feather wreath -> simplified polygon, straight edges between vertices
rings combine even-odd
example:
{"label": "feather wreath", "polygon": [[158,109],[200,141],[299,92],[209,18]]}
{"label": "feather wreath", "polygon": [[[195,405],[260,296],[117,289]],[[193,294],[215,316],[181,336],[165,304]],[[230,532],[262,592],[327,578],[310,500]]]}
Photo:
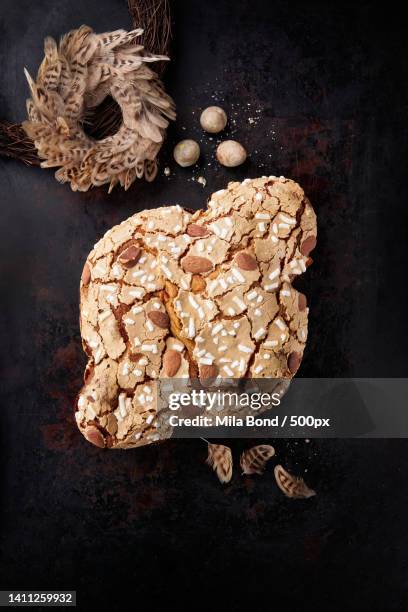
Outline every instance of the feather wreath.
{"label": "feather wreath", "polygon": [[[90,27],[82,26],[62,37],[58,46],[53,38],[46,38],[44,46],[45,55],[35,82],[25,69],[32,97],[27,101],[28,121],[23,122],[22,126],[28,136],[33,140],[44,168],[58,167],[55,176],[61,183],[69,182],[73,191],[87,191],[89,187],[109,184],[109,192],[118,183],[127,190],[137,177],[152,181],[157,173],[156,156],[163,142],[168,120],[175,118],[174,102],[166,93],[156,74],[148,68],[147,63],[168,59],[164,56],[146,53],[143,46],[134,42],[143,32],[139,29],[131,31],[120,30],[97,35]],[[96,140],[85,133],[83,123],[87,110],[97,107],[109,94],[121,108],[122,122],[116,133],[101,140]]]}
{"label": "feather wreath", "polygon": [[[144,29],[138,41],[150,52],[155,55],[167,55],[170,47],[172,26],[170,4],[170,0],[128,0],[128,6],[134,27]],[[15,158],[28,165],[39,166],[41,162],[33,142],[26,134],[21,125],[7,120],[0,120],[0,155]],[[120,127],[122,120],[121,110],[116,102],[109,96],[98,106],[88,110],[84,119],[87,127],[86,131],[89,136],[98,139],[102,139],[113,135]],[[159,60],[150,65],[156,73],[161,76],[167,61]]]}

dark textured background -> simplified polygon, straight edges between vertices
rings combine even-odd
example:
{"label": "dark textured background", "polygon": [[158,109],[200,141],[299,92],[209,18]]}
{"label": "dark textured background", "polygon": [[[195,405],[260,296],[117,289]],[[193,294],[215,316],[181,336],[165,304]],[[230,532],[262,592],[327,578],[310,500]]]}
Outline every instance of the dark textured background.
{"label": "dark textured background", "polygon": [[[109,604],[113,610],[130,593],[132,606],[164,596],[177,604],[195,592],[207,594],[215,607],[221,602],[215,588],[222,587],[232,610],[247,596],[257,608],[263,595],[272,609],[382,610],[406,610],[408,597],[406,512],[407,492],[405,440],[276,442],[278,460],[317,489],[317,497],[302,503],[285,499],[274,484],[271,464],[263,478],[240,478],[238,468],[231,484],[223,488],[204,464],[206,447],[198,441],[175,441],[131,452],[102,452],[83,441],[73,423],[72,402],[80,384],[84,362],[78,330],[78,283],[85,255],[104,231],[140,209],[170,203],[196,208],[231,178],[281,173],[301,181],[318,212],[319,238],[313,264],[302,283],[311,303],[310,339],[300,374],[306,376],[407,376],[407,296],[403,281],[407,267],[407,184],[408,46],[404,20],[389,4],[377,9],[375,2],[273,1],[175,1],[175,44],[165,81],[178,106],[178,121],[170,130],[161,168],[168,164],[173,172],[167,179],[162,173],[153,185],[138,183],[128,193],[117,191],[108,197],[104,188],[78,195],[55,182],[52,172],[27,168],[16,162],[0,159],[1,215],[0,261],[2,292],[1,324],[2,378],[0,437],[0,588],[76,588],[82,609]],[[84,22],[101,31],[131,24],[124,0],[3,1],[0,35],[0,116],[21,121],[27,89],[23,75],[24,64],[34,73],[41,59],[44,35],[58,35]],[[246,145],[251,155],[247,166],[234,170],[221,169],[212,161],[215,141],[203,136],[197,123],[200,108],[219,102],[230,114],[229,132]],[[201,139],[204,154],[199,169],[175,169],[169,153],[177,139],[189,136]],[[201,174],[208,180],[204,189],[191,178]],[[247,442],[233,441],[234,457]]]}

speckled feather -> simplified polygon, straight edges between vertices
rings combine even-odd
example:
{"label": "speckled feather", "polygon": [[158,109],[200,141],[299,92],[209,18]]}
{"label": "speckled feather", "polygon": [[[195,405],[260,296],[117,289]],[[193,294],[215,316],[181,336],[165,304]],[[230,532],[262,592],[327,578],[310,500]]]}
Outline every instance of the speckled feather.
{"label": "speckled feather", "polygon": [[258,445],[242,452],[240,460],[240,465],[245,475],[258,474],[262,474],[268,460],[275,455],[275,449],[270,445]]}
{"label": "speckled feather", "polygon": [[288,473],[281,465],[276,465],[274,472],[277,484],[281,490],[287,497],[295,499],[304,499],[312,497],[316,495],[316,492],[308,487],[302,478],[295,477]]}
{"label": "speckled feather", "polygon": [[227,446],[208,443],[208,456],[206,461],[209,466],[212,467],[221,483],[227,483],[231,480],[233,463],[231,449]]}

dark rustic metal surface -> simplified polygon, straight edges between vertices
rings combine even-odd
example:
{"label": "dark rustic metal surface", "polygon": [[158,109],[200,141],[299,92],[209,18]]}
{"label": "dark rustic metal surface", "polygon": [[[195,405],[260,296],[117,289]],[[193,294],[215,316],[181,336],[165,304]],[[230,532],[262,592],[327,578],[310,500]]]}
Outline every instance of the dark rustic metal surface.
{"label": "dark rustic metal surface", "polygon": [[[262,478],[243,478],[236,472],[231,484],[223,488],[204,464],[206,446],[198,441],[173,441],[132,452],[102,452],[86,443],[75,428],[71,402],[80,386],[84,362],[78,330],[78,282],[85,256],[104,231],[140,209],[176,202],[194,209],[204,205],[207,196],[233,178],[273,173],[291,176],[303,185],[318,212],[319,238],[313,265],[301,282],[311,302],[310,338],[300,374],[306,376],[406,376],[406,306],[407,138],[407,34],[400,14],[368,2],[344,3],[243,0],[239,2],[186,0],[174,2],[175,46],[165,81],[178,106],[178,122],[171,128],[160,164],[171,166],[170,178],[161,174],[153,185],[141,183],[108,196],[104,188],[77,195],[55,181],[52,173],[0,160],[2,313],[1,320],[2,378],[0,437],[0,588],[76,589],[79,606],[87,610],[92,603],[120,609],[118,601],[130,590],[135,606],[147,593],[165,594],[169,603],[204,590],[216,606],[215,586],[225,587],[233,610],[246,594],[255,605],[266,592],[272,608],[305,609],[304,601],[316,609],[403,610],[407,606],[406,441],[276,441],[277,459],[319,491],[317,497],[302,503],[285,499],[275,485],[271,465]],[[41,59],[44,35],[58,35],[84,22],[101,31],[130,25],[125,2],[116,0],[2,1],[0,114],[10,119],[23,120],[27,90],[23,75],[24,64],[33,73]],[[224,105],[231,119],[227,133],[245,144],[251,156],[244,168],[224,170],[213,161],[215,142],[203,136],[198,124],[199,109],[213,103]],[[202,140],[203,156],[199,169],[174,169],[170,152],[177,139],[189,136]],[[248,441],[232,441],[235,461]],[[191,180],[193,175],[207,178],[206,188]]]}

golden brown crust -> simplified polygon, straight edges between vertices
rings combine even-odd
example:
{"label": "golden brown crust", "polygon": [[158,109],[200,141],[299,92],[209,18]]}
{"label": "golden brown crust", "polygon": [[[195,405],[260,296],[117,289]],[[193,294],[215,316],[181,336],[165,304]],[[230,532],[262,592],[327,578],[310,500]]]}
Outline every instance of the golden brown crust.
{"label": "golden brown crust", "polygon": [[158,378],[174,377],[178,378],[199,377],[202,381],[211,378],[292,378],[300,365],[307,336],[307,299],[292,286],[292,279],[303,273],[311,262],[309,254],[316,241],[316,219],[313,209],[298,184],[285,178],[264,177],[230,185],[212,196],[207,209],[191,213],[177,205],[138,213],[106,233],[88,256],[81,282],[81,332],[85,351],[89,357],[86,380],[79,396],[76,417],[80,429],[90,442],[114,448],[129,448],[153,442],[164,436],[156,427],[156,382]]}

